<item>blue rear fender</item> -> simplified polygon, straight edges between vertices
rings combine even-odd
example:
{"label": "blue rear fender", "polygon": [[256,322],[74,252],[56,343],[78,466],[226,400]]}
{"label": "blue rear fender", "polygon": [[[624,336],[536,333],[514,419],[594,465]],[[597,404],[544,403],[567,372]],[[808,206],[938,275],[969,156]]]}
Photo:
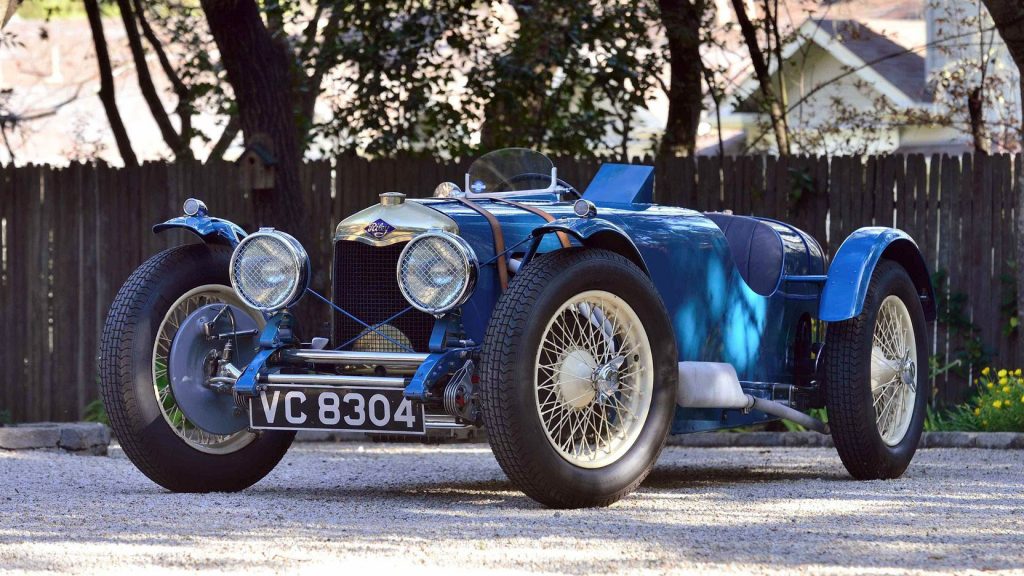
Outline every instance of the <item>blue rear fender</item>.
{"label": "blue rear fender", "polygon": [[828,276],[823,289],[819,311],[819,319],[833,323],[857,317],[862,311],[872,274],[879,261],[883,258],[895,261],[905,268],[914,283],[922,304],[926,320],[931,321],[935,319],[936,311],[934,292],[926,263],[918,247],[911,237],[901,230],[883,227],[865,227],[854,231],[841,245],[828,271]]}
{"label": "blue rear fender", "polygon": [[153,227],[153,233],[159,233],[169,229],[185,229],[199,237],[207,244],[221,244],[234,248],[247,234],[241,227],[227,220],[203,215],[205,216],[186,216],[173,218]]}
{"label": "blue rear fender", "polygon": [[607,220],[599,218],[563,218],[545,224],[535,228],[532,234],[535,238],[540,238],[548,234],[559,232],[567,234],[579,241],[584,247],[606,249],[617,253],[630,260],[650,277],[650,272],[636,245],[622,228]]}

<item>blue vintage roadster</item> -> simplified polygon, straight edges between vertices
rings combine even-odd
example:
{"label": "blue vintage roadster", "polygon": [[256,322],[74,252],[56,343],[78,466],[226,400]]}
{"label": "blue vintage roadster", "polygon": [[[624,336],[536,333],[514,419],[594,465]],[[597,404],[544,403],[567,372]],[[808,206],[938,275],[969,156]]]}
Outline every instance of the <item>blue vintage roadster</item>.
{"label": "blue vintage roadster", "polygon": [[[653,466],[669,434],[716,430],[783,418],[832,435],[843,463],[856,479],[896,478],[907,468],[921,436],[927,398],[927,323],[935,316],[935,300],[924,260],[913,240],[896,228],[861,228],[845,240],[829,266],[816,239],[787,224],[767,219],[652,205],[653,167],[605,164],[582,193],[562,179],[546,156],[512,148],[485,155],[472,165],[462,186],[443,182],[431,199],[413,200],[393,191],[381,194],[380,203],[344,219],[334,233],[333,295],[321,295],[308,288],[309,260],[300,243],[283,231],[263,228],[252,234],[209,214],[201,201],[189,199],[182,215],[154,229],[187,228],[203,241],[157,253],[132,274],[114,300],[104,328],[101,356],[102,391],[111,423],[129,458],[151,479],[174,492],[238,491],[265,477],[285,454],[297,430],[355,430],[389,438],[422,437],[484,427],[496,458],[515,486],[540,503],[554,507],[604,506],[636,489]],[[319,299],[334,310],[331,330],[302,343],[291,308],[302,297]],[[812,408],[827,408],[828,424],[806,414]]]}

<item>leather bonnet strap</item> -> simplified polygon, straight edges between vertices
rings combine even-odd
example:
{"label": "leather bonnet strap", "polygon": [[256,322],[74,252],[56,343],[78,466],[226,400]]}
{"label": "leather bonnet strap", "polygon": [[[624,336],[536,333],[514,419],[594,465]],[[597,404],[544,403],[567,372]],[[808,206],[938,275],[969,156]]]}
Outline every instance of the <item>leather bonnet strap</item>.
{"label": "leather bonnet strap", "polygon": [[505,250],[505,244],[503,232],[499,222],[493,214],[475,203],[463,197],[455,197],[458,201],[468,208],[476,212],[485,218],[489,223],[495,243],[496,262],[499,280],[502,290],[507,289],[509,280],[507,261],[504,254]]}
{"label": "leather bonnet strap", "polygon": [[[525,210],[542,218],[547,222],[551,222],[556,219],[549,213],[539,208],[513,201],[504,199],[496,199],[496,201]],[[569,248],[571,245],[569,238],[564,232],[556,232],[563,248]]]}

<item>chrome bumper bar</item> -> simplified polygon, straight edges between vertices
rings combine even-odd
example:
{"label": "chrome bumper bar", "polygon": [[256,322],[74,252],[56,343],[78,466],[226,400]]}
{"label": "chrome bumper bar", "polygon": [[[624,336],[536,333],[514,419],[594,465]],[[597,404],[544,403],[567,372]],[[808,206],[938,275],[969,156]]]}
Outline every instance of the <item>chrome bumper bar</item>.
{"label": "chrome bumper bar", "polygon": [[285,360],[289,360],[319,364],[356,365],[394,367],[417,367],[425,361],[429,355],[425,353],[379,352],[340,351],[332,350],[298,350],[290,349],[282,351],[282,355]]}
{"label": "chrome bumper bar", "polygon": [[319,374],[292,374],[272,373],[262,377],[260,381],[267,384],[290,385],[312,387],[318,386],[337,387],[373,387],[404,388],[407,382],[404,378],[398,377],[364,376],[331,375]]}
{"label": "chrome bumper bar", "polygon": [[[426,361],[430,354],[423,353],[339,351],[335,350],[287,349],[281,351],[283,361],[294,364],[326,364],[338,366],[363,367],[392,369],[400,373],[413,371]],[[272,373],[261,377],[260,382],[268,384],[306,386],[345,387],[374,387],[403,388],[409,383],[409,379],[400,375],[388,376],[380,376],[372,374],[337,375],[333,374],[298,374]]]}

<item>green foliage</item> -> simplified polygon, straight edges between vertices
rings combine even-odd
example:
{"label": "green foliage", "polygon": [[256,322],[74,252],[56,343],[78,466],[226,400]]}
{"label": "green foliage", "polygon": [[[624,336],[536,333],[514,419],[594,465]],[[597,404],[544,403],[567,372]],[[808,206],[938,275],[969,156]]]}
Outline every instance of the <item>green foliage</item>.
{"label": "green foliage", "polygon": [[[652,98],[663,68],[664,51],[650,31],[659,25],[657,6],[652,0],[538,2],[514,1],[505,6],[472,0],[386,0],[370,2],[281,0],[261,4],[267,28],[286,40],[296,63],[294,86],[296,124],[312,157],[357,153],[379,158],[413,154],[460,158],[476,154],[480,147],[529,146],[552,154],[586,157],[610,153],[602,143],[609,133],[637,141],[633,116]],[[225,120],[236,112],[231,88],[198,2],[145,1],[144,17],[160,37],[196,112],[214,113]],[[208,142],[219,134],[195,134]],[[482,127],[484,142],[475,140]]]}
{"label": "green foliage", "polygon": [[925,430],[941,430],[1003,432],[1024,432],[1024,380],[1021,369],[1010,371],[1003,369],[997,372],[985,366],[976,382],[976,393],[968,402],[944,413],[930,412]]}
{"label": "green foliage", "polygon": [[[828,420],[827,410],[824,408],[815,408],[807,411],[809,415],[827,424]],[[796,432],[803,432],[808,430],[805,427],[797,423],[787,420],[782,420],[781,422],[787,431]]]}
{"label": "green foliage", "polygon": [[7,409],[0,409],[0,426],[9,425],[13,423],[11,412]]}
{"label": "green foliage", "polygon": [[790,189],[788,195],[789,205],[794,206],[799,205],[801,200],[814,194],[815,192],[814,179],[809,168],[804,167],[802,168],[789,168],[788,171],[790,178]]}
{"label": "green foliage", "polygon": [[89,403],[85,408],[83,417],[84,421],[101,423],[109,426],[109,419],[102,400],[96,399]]}
{"label": "green foliage", "polygon": [[[592,157],[603,152],[605,135],[610,131],[626,142],[632,140],[634,115],[653,95],[664,60],[664,50],[653,43],[650,30],[658,24],[660,15],[654,2],[570,0],[565,2],[537,2],[515,1],[511,3],[516,19],[516,33],[505,46],[489,56],[468,78],[469,94],[479,99],[477,120],[483,124],[482,144],[491,149],[507,146],[529,146],[558,155]],[[624,147],[617,155],[625,155]]]}
{"label": "green foliage", "polygon": [[[33,20],[47,20],[70,18],[85,18],[85,12],[83,2],[76,0],[25,0],[18,9],[17,14],[23,18]],[[114,5],[105,5],[102,1],[101,6],[105,15],[115,15],[119,13]]]}
{"label": "green foliage", "polygon": [[305,65],[307,69],[326,69],[323,103],[330,107],[330,115],[322,123],[313,123],[310,139],[316,149],[324,155],[359,152],[372,156],[390,156],[400,152],[418,153],[440,151],[455,155],[464,152],[469,145],[472,132],[473,98],[452,86],[459,75],[472,74],[471,66],[485,57],[475,39],[486,34],[486,21],[472,2],[464,0],[335,3],[331,13],[338,33],[328,33],[318,50],[309,52]]}

